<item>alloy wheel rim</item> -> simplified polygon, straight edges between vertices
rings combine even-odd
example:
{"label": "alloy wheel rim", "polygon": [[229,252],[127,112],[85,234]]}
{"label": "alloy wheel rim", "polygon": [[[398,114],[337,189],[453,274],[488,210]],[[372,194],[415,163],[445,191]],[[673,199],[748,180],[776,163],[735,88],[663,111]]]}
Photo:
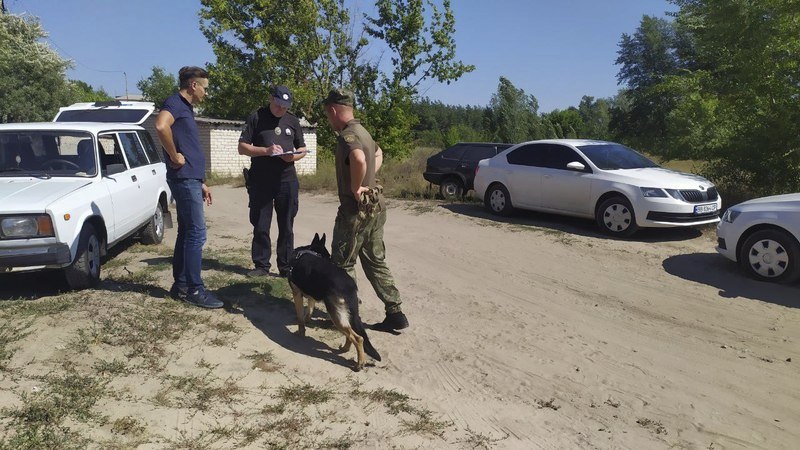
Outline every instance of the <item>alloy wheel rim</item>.
{"label": "alloy wheel rim", "polygon": [[444,185],[444,190],[447,196],[454,196],[456,195],[456,191],[457,189],[455,184],[453,183],[448,183]]}
{"label": "alloy wheel rim", "polygon": [[783,246],[779,242],[769,239],[757,241],[750,249],[748,256],[750,266],[754,272],[763,277],[768,278],[773,278],[781,276],[787,270],[789,263],[789,255]]}
{"label": "alloy wheel rim", "polygon": [[632,215],[630,210],[627,206],[620,204],[612,204],[604,211],[603,218],[603,222],[608,229],[614,232],[623,232],[630,226],[632,219]]}

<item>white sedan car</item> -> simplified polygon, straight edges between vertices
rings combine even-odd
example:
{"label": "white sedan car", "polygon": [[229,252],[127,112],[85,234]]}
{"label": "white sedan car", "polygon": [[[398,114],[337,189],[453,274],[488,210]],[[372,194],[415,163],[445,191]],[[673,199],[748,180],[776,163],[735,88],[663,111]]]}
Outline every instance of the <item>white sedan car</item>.
{"label": "white sedan car", "polygon": [[475,178],[475,193],[492,213],[508,215],[516,208],[595,219],[603,231],[611,235],[630,236],[641,227],[676,227],[695,226],[720,222],[718,212],[721,206],[721,199],[714,185],[703,177],[662,168],[641,154],[620,144],[602,141],[565,139],[533,141],[515,145],[492,158],[480,161]]}
{"label": "white sedan car", "polygon": [[743,269],[754,278],[762,281],[791,282],[800,279],[800,193],[759,198],[738,204],[728,209],[717,227],[718,244],[716,250],[727,258],[738,262]]}

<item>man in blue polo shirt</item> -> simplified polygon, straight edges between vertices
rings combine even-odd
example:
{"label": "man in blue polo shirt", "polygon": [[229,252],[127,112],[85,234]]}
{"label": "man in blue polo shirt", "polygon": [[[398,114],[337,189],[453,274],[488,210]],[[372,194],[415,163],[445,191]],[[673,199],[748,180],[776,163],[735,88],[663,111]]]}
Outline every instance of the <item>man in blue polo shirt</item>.
{"label": "man in blue polo shirt", "polygon": [[167,166],[167,180],[176,203],[178,229],[173,258],[173,272],[174,282],[170,290],[170,296],[204,308],[219,308],[224,304],[205,288],[201,277],[202,249],[206,239],[206,232],[203,203],[212,204],[211,192],[204,182],[206,162],[194,116],[193,106],[204,100],[208,86],[208,73],[200,67],[182,67],[179,72],[179,91],[166,99],[156,120],[157,133],[165,151]]}

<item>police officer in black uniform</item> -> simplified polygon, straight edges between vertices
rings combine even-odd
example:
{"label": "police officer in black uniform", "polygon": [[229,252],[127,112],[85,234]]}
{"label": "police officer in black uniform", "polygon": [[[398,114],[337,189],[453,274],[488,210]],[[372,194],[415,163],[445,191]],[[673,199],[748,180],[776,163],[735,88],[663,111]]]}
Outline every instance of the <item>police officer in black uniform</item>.
{"label": "police officer in black uniform", "polygon": [[247,274],[251,277],[269,275],[271,251],[270,229],[273,207],[277,215],[278,231],[276,259],[279,276],[286,276],[289,266],[289,259],[294,248],[293,235],[293,222],[298,210],[299,184],[294,162],[306,156],[306,147],[301,126],[297,117],[287,111],[294,98],[286,86],[276,86],[271,89],[269,105],[259,109],[248,117],[239,140],[238,149],[239,154],[251,157],[251,166],[248,172],[247,186],[249,195],[250,221],[254,228],[251,253],[255,268]]}

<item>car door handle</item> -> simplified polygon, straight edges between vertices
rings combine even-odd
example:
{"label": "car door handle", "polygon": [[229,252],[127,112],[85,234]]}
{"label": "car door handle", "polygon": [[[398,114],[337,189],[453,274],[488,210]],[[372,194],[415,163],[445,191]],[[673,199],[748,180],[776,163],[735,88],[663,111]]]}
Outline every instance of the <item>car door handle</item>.
{"label": "car door handle", "polygon": [[543,178],[548,179],[552,178],[552,176],[547,174],[545,174],[544,173]]}
{"label": "car door handle", "polygon": [[132,181],[136,182],[137,180],[137,179],[136,175],[132,175],[131,177]]}
{"label": "car door handle", "polygon": [[155,169],[151,169],[152,174],[155,175],[157,174]]}

